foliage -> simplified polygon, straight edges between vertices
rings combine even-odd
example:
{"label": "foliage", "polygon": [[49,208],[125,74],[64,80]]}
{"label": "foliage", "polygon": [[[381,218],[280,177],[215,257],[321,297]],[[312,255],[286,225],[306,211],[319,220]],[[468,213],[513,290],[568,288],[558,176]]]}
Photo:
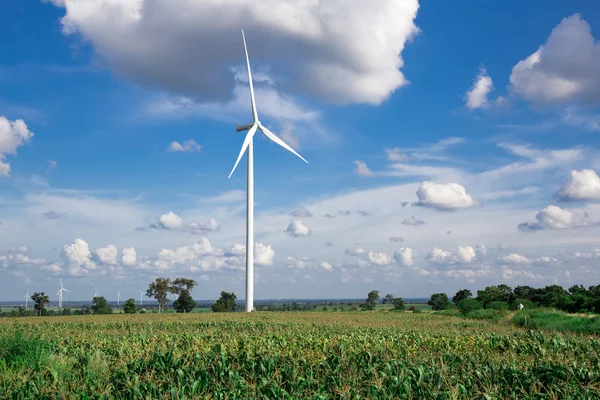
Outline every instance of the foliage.
{"label": "foliage", "polygon": [[449,307],[451,304],[446,293],[438,293],[434,294],[433,294],[427,304],[431,306],[433,311],[434,310],[443,310]]}
{"label": "foliage", "polygon": [[457,307],[463,299],[471,298],[472,296],[472,292],[468,289],[464,289],[460,290],[453,296],[452,301]]}
{"label": "foliage", "polygon": [[386,294],[383,299],[382,302],[382,304],[393,304],[394,298],[395,297],[391,294]]}
{"label": "foliage", "polygon": [[[253,318],[241,314],[127,315],[85,316],[51,320],[35,319],[19,326],[9,319],[0,320],[0,348],[27,352],[27,356],[0,356],[0,398],[31,399],[85,398],[104,399],[206,399],[359,399],[487,399],[546,398],[553,399],[598,398],[600,393],[598,356],[600,345],[596,337],[552,332],[535,332],[505,324],[427,314],[358,312],[350,313],[264,313]],[[40,350],[28,350],[39,344]]]}
{"label": "foliage", "polygon": [[361,306],[367,310],[374,310],[377,303],[378,303],[379,297],[379,293],[377,290],[373,290],[368,293],[368,297],[365,301],[365,303]]}
{"label": "foliage", "polygon": [[236,304],[236,297],[235,293],[228,293],[222,290],[220,298],[212,305],[212,310],[215,312],[231,312],[235,310]]}
{"label": "foliage", "polygon": [[499,310],[508,310],[508,304],[502,301],[495,301],[491,302],[486,305],[486,309]]}
{"label": "foliage", "polygon": [[482,309],[483,308],[482,304],[478,301],[474,299],[470,298],[464,298],[458,303],[458,307],[459,309],[461,314],[465,315],[476,310]]}
{"label": "foliage", "polygon": [[173,307],[175,308],[178,313],[186,313],[192,311],[196,307],[196,303],[190,294],[189,290],[185,289],[181,289],[178,299],[173,303]]}
{"label": "foliage", "polygon": [[91,306],[91,310],[93,314],[112,314],[113,310],[112,309],[108,304],[106,300],[103,296],[97,296],[93,298],[93,303],[95,303]]}
{"label": "foliage", "polygon": [[170,288],[171,293],[180,295],[183,291],[187,291],[189,295],[189,293],[197,284],[193,279],[189,279],[181,277],[177,278],[172,282],[171,289]]}
{"label": "foliage", "polygon": [[44,293],[46,292],[35,292],[31,297],[31,298],[34,302],[34,308],[37,312],[39,316],[43,316],[45,308],[44,309],[45,304],[49,303],[49,297]]}
{"label": "foliage", "polygon": [[146,292],[146,296],[155,298],[159,305],[158,312],[160,313],[164,308],[168,300],[167,294],[172,291],[171,280],[168,278],[157,277],[155,281],[150,284]]}
{"label": "foliage", "polygon": [[541,308],[542,309],[525,309],[515,314],[511,321],[515,325],[531,329],[546,330],[552,330],[564,332],[569,331],[574,332],[578,332],[597,335],[600,331],[600,317],[596,316],[592,318],[571,316],[561,311]]}
{"label": "foliage", "polygon": [[401,297],[393,299],[393,304],[394,310],[396,310],[401,311],[405,309],[405,304],[403,298],[399,298]]}
{"label": "foliage", "polygon": [[127,300],[124,305],[124,313],[129,314],[135,314],[136,312],[136,303],[134,298],[131,298]]}

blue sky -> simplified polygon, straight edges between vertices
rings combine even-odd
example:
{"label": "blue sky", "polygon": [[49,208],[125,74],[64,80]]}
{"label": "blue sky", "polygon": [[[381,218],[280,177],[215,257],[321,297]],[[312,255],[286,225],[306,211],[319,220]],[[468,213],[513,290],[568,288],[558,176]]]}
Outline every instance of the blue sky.
{"label": "blue sky", "polygon": [[[244,165],[227,181],[244,136],[233,125],[250,121],[250,113],[240,28],[246,31],[261,120],[309,160],[307,165],[263,138],[255,141],[257,235],[262,258],[257,269],[256,297],[360,297],[373,288],[410,298],[503,282],[514,285],[594,283],[598,279],[600,200],[598,137],[600,130],[600,5],[590,1],[468,2],[385,0],[376,4],[323,2],[316,8],[309,2],[216,3],[100,0],[96,1],[52,0],[4,3],[0,19],[0,43],[4,56],[0,64],[0,215],[0,300],[19,298],[25,290],[53,292],[59,278],[72,288],[73,299],[86,299],[95,286],[108,294],[129,286],[132,296],[157,276],[191,276],[199,281],[196,298],[214,298],[222,290],[233,290],[243,298],[243,261],[238,244],[244,243]],[[191,151],[168,151],[174,141]]]}

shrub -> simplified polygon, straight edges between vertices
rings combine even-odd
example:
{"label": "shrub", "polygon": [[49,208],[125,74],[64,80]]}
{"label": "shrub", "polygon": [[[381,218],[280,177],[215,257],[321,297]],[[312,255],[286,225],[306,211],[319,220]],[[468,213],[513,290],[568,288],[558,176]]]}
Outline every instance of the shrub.
{"label": "shrub", "polygon": [[508,304],[502,301],[494,301],[489,303],[488,303],[485,308],[487,309],[498,310],[507,310],[508,308]]}
{"label": "shrub", "polygon": [[478,301],[474,299],[470,298],[465,298],[458,303],[458,307],[460,311],[461,314],[465,315],[476,310],[478,310],[483,308],[482,304]]}

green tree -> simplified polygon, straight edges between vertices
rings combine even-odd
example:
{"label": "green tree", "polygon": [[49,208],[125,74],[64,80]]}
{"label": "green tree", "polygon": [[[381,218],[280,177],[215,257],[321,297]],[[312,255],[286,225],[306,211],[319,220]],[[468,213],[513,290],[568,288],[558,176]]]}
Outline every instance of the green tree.
{"label": "green tree", "polygon": [[189,279],[181,277],[179,277],[172,281],[171,289],[170,291],[175,294],[181,294],[184,290],[188,290],[188,295],[197,284],[193,279]]}
{"label": "green tree", "polygon": [[478,310],[483,308],[482,304],[478,301],[472,298],[464,298],[458,303],[458,307],[461,313],[461,314],[465,315],[473,311]]}
{"label": "green tree", "polygon": [[136,304],[135,299],[131,298],[127,300],[124,305],[124,313],[129,314],[135,314],[136,312]]}
{"label": "green tree", "polygon": [[394,310],[396,310],[401,311],[405,309],[405,304],[403,298],[399,297],[394,299],[393,298],[393,302]]}
{"label": "green tree", "polygon": [[379,298],[379,293],[377,290],[373,290],[368,293],[368,296],[363,305],[364,308],[368,310],[373,310],[378,302]]}
{"label": "green tree", "polygon": [[382,302],[384,304],[393,304],[394,298],[395,297],[391,294],[386,294],[383,299]]}
{"label": "green tree", "polygon": [[37,312],[38,316],[42,316],[44,315],[46,310],[44,309],[45,304],[49,303],[49,297],[44,293],[46,292],[35,292],[31,297],[31,298],[34,302],[34,308]]}
{"label": "green tree", "polygon": [[236,297],[235,293],[229,293],[222,291],[220,297],[212,306],[213,312],[231,312],[235,310],[236,302]]}
{"label": "green tree", "polygon": [[173,303],[173,307],[177,310],[178,313],[188,313],[196,307],[196,303],[193,299],[190,293],[187,289],[182,289],[177,300]]}
{"label": "green tree", "polygon": [[443,310],[449,307],[451,304],[446,293],[437,293],[433,294],[427,304],[431,306],[433,310]]}
{"label": "green tree", "polygon": [[91,310],[93,314],[112,314],[113,310],[112,309],[108,304],[106,300],[103,296],[97,296],[93,298],[93,303],[95,303],[91,306]]}
{"label": "green tree", "polygon": [[160,277],[150,284],[146,294],[149,297],[155,298],[159,305],[158,312],[160,313],[164,308],[168,300],[167,293],[172,292],[173,288],[171,285],[171,280],[168,278],[162,278]]}
{"label": "green tree", "polygon": [[472,292],[468,289],[464,289],[460,290],[453,296],[452,301],[457,307],[459,303],[464,299],[471,298],[472,296]]}

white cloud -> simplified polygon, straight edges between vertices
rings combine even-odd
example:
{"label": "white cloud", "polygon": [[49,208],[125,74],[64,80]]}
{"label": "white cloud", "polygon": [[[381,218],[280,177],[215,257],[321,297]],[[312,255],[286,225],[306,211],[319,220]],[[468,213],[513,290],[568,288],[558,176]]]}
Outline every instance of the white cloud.
{"label": "white cloud", "polygon": [[433,264],[468,264],[474,262],[477,258],[475,250],[470,246],[458,246],[451,252],[435,247],[430,251],[426,258],[427,261]]}
{"label": "white cloud", "polygon": [[200,223],[193,221],[186,222],[178,215],[171,211],[160,216],[157,224],[151,224],[146,228],[138,228],[144,230],[149,228],[154,229],[162,229],[174,231],[184,231],[196,234],[212,231],[216,231],[220,229],[220,226],[215,218],[211,217],[204,223]]}
{"label": "white cloud", "polygon": [[246,197],[246,192],[241,190],[232,190],[216,196],[211,197],[207,197],[199,199],[200,204],[218,204],[220,205],[225,204],[229,204],[243,201]]}
{"label": "white cloud", "polygon": [[370,177],[374,175],[373,171],[371,171],[365,162],[358,160],[354,160],[356,161],[353,161],[356,166],[354,170],[355,173],[361,176],[366,176]]}
{"label": "white cloud", "polygon": [[351,249],[346,248],[344,253],[347,255],[354,256],[361,256],[365,254],[366,254],[366,252],[363,248],[359,248]]}
{"label": "white cloud", "polygon": [[118,251],[115,245],[110,244],[106,247],[97,249],[93,252],[97,260],[102,263],[112,265],[118,265]]}
{"label": "white cloud", "polygon": [[385,150],[388,161],[395,162],[401,162],[406,161],[411,158],[407,155],[402,153],[399,147],[394,147],[392,148],[386,148]]}
{"label": "white cloud", "polygon": [[234,244],[230,250],[229,249],[228,253],[235,256],[241,256],[245,255],[246,250],[246,246],[242,244]]}
{"label": "white cloud", "polygon": [[333,269],[332,265],[328,262],[326,261],[322,261],[320,265],[321,268],[327,271],[332,271]]}
{"label": "white cloud", "polygon": [[[226,74],[226,67],[244,61],[240,49],[239,27],[245,25],[251,58],[267,61],[279,60],[268,69],[273,80],[286,82],[286,88],[334,102],[378,104],[407,82],[400,70],[403,65],[401,54],[406,42],[419,31],[414,22],[419,5],[417,0],[404,1],[384,0],[374,3],[356,2],[341,8],[337,1],[313,3],[273,0],[258,2],[242,0],[232,4],[224,2],[166,2],[144,0],[122,1],[108,0],[88,1],[64,0],[58,4],[67,11],[61,20],[64,34],[79,33],[94,46],[95,51],[119,74],[139,83],[180,94],[222,100],[231,93],[231,83]],[[265,46],[264,37],[271,38]]]}
{"label": "white cloud", "polygon": [[590,104],[596,104],[600,102],[600,46],[592,35],[590,26],[579,14],[575,14],[562,20],[552,31],[545,44],[527,58],[521,61],[513,68],[510,80],[513,89],[524,98],[535,103],[558,103],[578,100]]}
{"label": "white cloud", "polygon": [[384,266],[392,264],[393,260],[392,256],[386,253],[369,251],[367,254],[367,258],[370,263],[375,265]]}
{"label": "white cloud", "polygon": [[594,170],[585,169],[580,171],[575,170],[571,171],[570,177],[565,181],[560,189],[554,195],[557,199],[568,201],[596,201],[600,200],[600,178]]}
{"label": "white cloud", "polygon": [[5,177],[9,176],[11,171],[10,164],[3,162],[8,154],[13,155],[17,153],[17,148],[27,142],[33,137],[33,133],[28,128],[24,121],[20,119],[13,121],[9,121],[5,116],[0,116],[0,177]]}
{"label": "white cloud", "polygon": [[524,222],[518,225],[519,230],[526,231],[532,231],[548,229],[564,229],[596,226],[600,223],[590,220],[586,212],[583,215],[575,214],[566,209],[562,209],[558,206],[550,205],[537,213],[536,218],[537,222]]}
{"label": "white cloud", "polygon": [[293,237],[306,237],[310,236],[311,232],[311,229],[304,224],[301,220],[296,220],[294,221],[293,221],[289,224],[284,232]]}
{"label": "white cloud", "polygon": [[190,139],[183,142],[183,144],[176,141],[172,141],[166,149],[167,151],[172,152],[187,152],[191,153],[195,152],[199,152],[202,148],[194,139]]}
{"label": "white cloud", "polygon": [[414,205],[426,206],[441,210],[453,210],[470,208],[479,205],[466,191],[465,187],[457,183],[439,184],[426,181],[421,183],[417,192],[417,196],[420,200]]}
{"label": "white cloud", "polygon": [[397,263],[401,266],[405,267],[409,267],[413,266],[413,253],[412,249],[407,247],[403,247],[398,250],[394,253],[394,258]]}
{"label": "white cloud", "polygon": [[275,253],[273,249],[270,245],[265,245],[261,243],[255,243],[255,261],[256,265],[269,266],[273,265],[273,261],[274,259]]}
{"label": "white cloud", "polygon": [[500,97],[491,102],[488,98],[489,93],[493,90],[493,81],[487,74],[486,68],[481,68],[478,75],[475,80],[473,85],[470,90],[466,94],[466,106],[470,109],[486,108],[495,105],[503,104],[504,99]]}
{"label": "white cloud", "polygon": [[531,264],[532,262],[531,260],[524,256],[516,253],[513,253],[506,256],[500,258],[499,261],[503,262],[504,263],[518,265]]}
{"label": "white cloud", "polygon": [[137,254],[134,248],[123,248],[122,252],[121,263],[126,266],[133,266],[136,264],[137,260]]}

